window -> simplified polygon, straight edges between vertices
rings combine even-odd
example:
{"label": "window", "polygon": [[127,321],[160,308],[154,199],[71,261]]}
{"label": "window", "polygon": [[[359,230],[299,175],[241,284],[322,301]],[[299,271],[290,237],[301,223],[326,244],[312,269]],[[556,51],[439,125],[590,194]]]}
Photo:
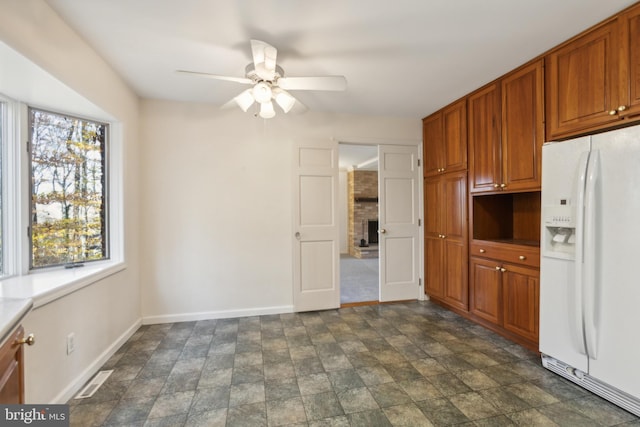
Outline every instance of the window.
{"label": "window", "polygon": [[30,215],[31,269],[101,260],[109,257],[109,246],[107,230],[106,175],[106,156],[108,125],[94,121],[31,108],[29,114]]}

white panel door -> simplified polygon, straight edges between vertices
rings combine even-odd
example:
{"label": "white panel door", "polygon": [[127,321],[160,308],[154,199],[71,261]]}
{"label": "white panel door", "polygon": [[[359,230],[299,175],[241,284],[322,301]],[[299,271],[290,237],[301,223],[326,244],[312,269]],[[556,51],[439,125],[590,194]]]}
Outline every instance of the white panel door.
{"label": "white panel door", "polygon": [[418,147],[379,145],[379,242],[380,264],[380,301],[393,301],[415,299],[419,298],[419,205],[419,186]]}
{"label": "white panel door", "polygon": [[337,215],[338,191],[338,143],[331,141],[298,142],[294,148],[294,225],[293,236],[294,258],[294,311],[305,311],[337,308],[340,304],[339,275],[339,235]]}

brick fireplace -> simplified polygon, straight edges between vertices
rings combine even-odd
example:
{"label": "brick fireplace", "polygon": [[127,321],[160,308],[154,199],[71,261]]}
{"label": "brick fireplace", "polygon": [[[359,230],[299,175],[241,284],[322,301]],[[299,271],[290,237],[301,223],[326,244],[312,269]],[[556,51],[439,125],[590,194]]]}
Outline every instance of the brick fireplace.
{"label": "brick fireplace", "polygon": [[[359,258],[373,258],[378,256],[378,248],[377,244],[378,238],[377,232],[378,210],[378,175],[377,171],[363,171],[356,170],[348,172],[348,212],[349,216],[348,235],[349,254]],[[365,246],[361,245],[363,239]]]}

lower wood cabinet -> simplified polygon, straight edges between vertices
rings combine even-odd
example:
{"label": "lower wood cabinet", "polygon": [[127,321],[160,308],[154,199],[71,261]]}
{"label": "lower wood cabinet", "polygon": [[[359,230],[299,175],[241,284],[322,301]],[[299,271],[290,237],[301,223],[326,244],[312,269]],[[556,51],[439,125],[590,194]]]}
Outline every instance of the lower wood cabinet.
{"label": "lower wood cabinet", "polygon": [[[499,333],[532,349],[537,350],[539,327],[539,269],[524,265],[520,265],[497,259],[470,256],[469,295],[469,310],[471,315],[482,324]],[[517,254],[519,252],[515,249],[509,252]],[[529,254],[532,249],[526,249]]]}
{"label": "lower wood cabinet", "polygon": [[539,309],[539,271],[531,268],[523,267],[504,263],[503,267],[506,271],[502,272],[502,281],[503,327],[508,331],[519,335],[538,344]]}
{"label": "lower wood cabinet", "polygon": [[24,388],[23,345],[24,329],[20,325],[5,341],[0,348],[0,404],[19,404],[24,403]]}
{"label": "lower wood cabinet", "polygon": [[466,171],[443,174],[439,176],[427,177],[424,182],[425,203],[425,293],[431,298],[446,305],[451,308],[466,312],[468,308],[468,285],[467,275],[468,267],[467,260],[468,256],[466,187],[467,181]]}

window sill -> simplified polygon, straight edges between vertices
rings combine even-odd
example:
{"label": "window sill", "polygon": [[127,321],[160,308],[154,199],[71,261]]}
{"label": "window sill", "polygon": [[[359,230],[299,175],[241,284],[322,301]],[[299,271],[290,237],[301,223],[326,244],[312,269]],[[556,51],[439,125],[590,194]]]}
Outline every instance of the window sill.
{"label": "window sill", "polygon": [[0,280],[0,298],[24,299],[29,298],[33,300],[33,309],[42,306],[56,300],[125,269],[127,265],[123,262],[115,262],[111,261],[92,265],[86,265],[80,268],[55,270],[51,271],[33,273],[26,275],[8,278]]}

